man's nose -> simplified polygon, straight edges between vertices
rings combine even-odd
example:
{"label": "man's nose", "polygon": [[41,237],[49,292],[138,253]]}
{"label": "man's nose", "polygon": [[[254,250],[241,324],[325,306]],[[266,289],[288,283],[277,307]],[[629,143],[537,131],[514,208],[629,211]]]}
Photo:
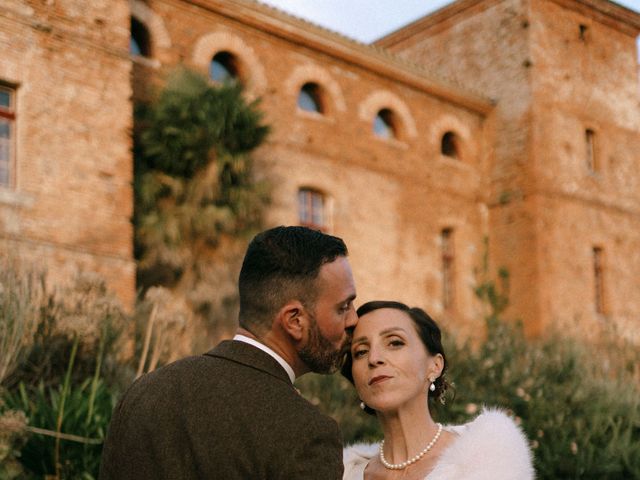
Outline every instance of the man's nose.
{"label": "man's nose", "polygon": [[356,313],[355,307],[352,306],[349,311],[346,321],[345,325],[345,329],[349,335],[352,335],[356,325],[358,321],[358,317]]}

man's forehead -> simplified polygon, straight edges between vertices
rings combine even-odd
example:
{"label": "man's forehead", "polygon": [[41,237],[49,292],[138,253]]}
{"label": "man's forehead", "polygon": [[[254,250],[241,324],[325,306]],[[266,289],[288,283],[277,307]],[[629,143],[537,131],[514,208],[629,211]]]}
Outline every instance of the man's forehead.
{"label": "man's forehead", "polygon": [[351,295],[355,295],[355,286],[350,265],[347,257],[342,256],[336,258],[334,261],[326,263],[321,267],[318,275],[317,284],[318,288],[323,288],[340,289],[345,298]]}

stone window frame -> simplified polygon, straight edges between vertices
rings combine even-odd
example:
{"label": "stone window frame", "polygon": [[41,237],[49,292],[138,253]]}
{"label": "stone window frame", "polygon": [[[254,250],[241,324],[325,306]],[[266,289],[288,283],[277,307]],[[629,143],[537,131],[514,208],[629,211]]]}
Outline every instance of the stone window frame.
{"label": "stone window frame", "polygon": [[[417,130],[414,118],[407,103],[394,93],[388,90],[376,90],[368,95],[359,105],[359,118],[370,125],[371,133],[372,137],[398,147],[408,148],[406,141],[417,137]],[[390,138],[376,135],[374,131],[373,124],[379,113],[386,109],[392,113],[393,126],[395,130],[395,137]]]}
{"label": "stone window frame", "polygon": [[6,159],[0,159],[5,164],[2,168],[6,169],[6,178],[0,178],[0,188],[9,189],[14,189],[16,182],[16,164],[17,160],[16,151],[16,146],[17,110],[16,106],[17,100],[17,86],[6,82],[0,82],[0,91],[8,93],[9,99],[9,106],[0,106],[0,120],[9,124],[9,138],[6,139],[8,155]]}
{"label": "stone window frame", "polygon": [[134,19],[147,29],[149,37],[149,56],[133,55],[130,56],[133,61],[154,68],[159,68],[161,64],[158,57],[161,50],[171,49],[172,41],[164,22],[161,16],[140,0],[132,0],[130,4],[130,17]]}
{"label": "stone window frame", "polygon": [[[345,97],[339,84],[332,76],[327,69],[314,63],[306,62],[295,67],[288,76],[284,84],[283,93],[284,95],[294,99],[296,115],[306,118],[331,122],[335,122],[337,114],[347,112]],[[319,92],[323,110],[321,113],[304,110],[298,106],[298,99],[300,91],[306,84],[316,84],[319,88]]]}
{"label": "stone window frame", "polygon": [[233,55],[238,73],[238,79],[243,85],[245,94],[249,100],[256,99],[265,93],[267,88],[267,81],[263,65],[255,51],[243,38],[225,28],[203,34],[197,39],[192,50],[191,59],[194,66],[202,71],[209,78],[209,70],[211,62],[217,53],[226,52]]}
{"label": "stone window frame", "polygon": [[[332,221],[331,211],[332,204],[330,196],[326,192],[319,188],[314,186],[305,185],[300,186],[297,190],[297,201],[296,203],[298,212],[297,219],[299,225],[325,232],[331,231]],[[314,218],[318,208],[317,200],[319,200],[320,210],[319,214],[320,220],[318,221]]]}
{"label": "stone window frame", "polygon": [[[454,162],[460,166],[466,165],[471,166],[477,165],[480,157],[476,156],[480,151],[478,140],[473,137],[470,127],[467,123],[452,114],[446,113],[437,117],[429,124],[428,137],[433,144],[433,148],[437,148],[437,154],[440,158],[449,162]],[[446,155],[443,151],[443,139],[448,132],[455,136],[457,153],[457,157]],[[472,152],[476,152],[475,156]]]}

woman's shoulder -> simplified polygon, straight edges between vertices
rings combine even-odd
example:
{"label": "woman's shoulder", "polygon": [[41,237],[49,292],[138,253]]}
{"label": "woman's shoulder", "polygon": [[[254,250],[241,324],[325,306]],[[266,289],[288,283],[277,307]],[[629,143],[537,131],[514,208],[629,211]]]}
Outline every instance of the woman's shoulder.
{"label": "woman's shoulder", "polygon": [[378,452],[378,444],[357,443],[346,447],[343,452],[344,472],[343,480],[362,480],[364,475],[364,470],[369,460],[375,456]]}
{"label": "woman's shoulder", "polygon": [[512,418],[502,411],[497,409],[486,409],[472,421],[466,424],[446,428],[458,436],[442,455],[436,468],[428,478],[430,480],[438,480],[442,478],[450,478],[454,471],[454,478],[461,478],[477,480],[488,479],[496,480],[505,479],[519,479],[526,480],[534,478],[531,454],[526,436]]}

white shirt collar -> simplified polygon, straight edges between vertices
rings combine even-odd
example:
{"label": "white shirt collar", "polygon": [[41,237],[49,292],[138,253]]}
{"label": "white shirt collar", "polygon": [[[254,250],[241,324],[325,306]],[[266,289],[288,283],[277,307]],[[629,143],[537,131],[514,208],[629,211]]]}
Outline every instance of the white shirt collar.
{"label": "white shirt collar", "polygon": [[279,355],[274,351],[265,345],[249,337],[240,334],[236,334],[233,338],[233,340],[240,341],[252,345],[268,354],[274,358],[284,369],[290,378],[292,385],[295,380],[295,374],[292,367]]}

